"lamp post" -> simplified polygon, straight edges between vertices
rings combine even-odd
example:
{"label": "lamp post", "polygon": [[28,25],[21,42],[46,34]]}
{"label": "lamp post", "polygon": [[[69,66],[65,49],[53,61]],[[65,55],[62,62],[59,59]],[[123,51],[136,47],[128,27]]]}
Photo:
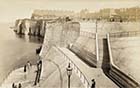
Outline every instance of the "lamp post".
{"label": "lamp post", "polygon": [[97,25],[98,27],[97,22],[97,18],[96,20],[96,24],[95,22],[96,26],[96,34],[97,32]]}
{"label": "lamp post", "polygon": [[70,65],[70,64],[69,62],[67,69],[66,67],[68,78],[68,88],[70,88],[70,78],[72,74],[72,69]]}
{"label": "lamp post", "polygon": [[97,18],[95,23],[96,25],[96,34],[98,31],[98,21],[102,18]]}

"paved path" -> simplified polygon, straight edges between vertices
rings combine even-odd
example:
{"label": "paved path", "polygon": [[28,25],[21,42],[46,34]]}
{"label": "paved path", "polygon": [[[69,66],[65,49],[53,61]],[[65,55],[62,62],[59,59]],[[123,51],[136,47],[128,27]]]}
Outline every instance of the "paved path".
{"label": "paved path", "polygon": [[[7,79],[4,82],[0,88],[12,88],[12,83],[19,84],[17,83],[21,83],[22,84],[22,88],[66,88],[67,86],[67,77],[66,68],[68,64],[67,60],[62,55],[62,54],[54,49],[51,49],[50,52],[52,54],[48,54],[48,56],[45,56],[47,57],[43,59],[43,68],[41,77],[40,84],[36,85],[38,86],[33,86],[35,78],[35,74],[36,66],[34,66],[29,70],[31,71],[27,73],[26,78],[25,80],[25,73],[23,71],[23,67],[15,70],[11,72]],[[71,78],[71,88],[84,88],[84,87],[81,82],[77,75],[73,72]],[[54,55],[55,54],[57,55]]]}

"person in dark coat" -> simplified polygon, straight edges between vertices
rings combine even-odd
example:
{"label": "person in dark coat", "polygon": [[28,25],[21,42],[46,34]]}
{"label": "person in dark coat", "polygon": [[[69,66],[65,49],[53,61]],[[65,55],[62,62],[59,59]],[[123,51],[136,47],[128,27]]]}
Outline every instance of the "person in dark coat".
{"label": "person in dark coat", "polygon": [[27,67],[28,66],[24,65],[24,77],[25,81],[27,77]]}
{"label": "person in dark coat", "polygon": [[95,88],[95,83],[96,85],[95,80],[96,79],[92,79],[92,84],[91,88]]}
{"label": "person in dark coat", "polygon": [[36,48],[36,54],[39,54],[42,48],[42,44],[37,50]]}
{"label": "person in dark coat", "polygon": [[42,69],[42,60],[40,58],[38,62],[37,63],[37,65],[36,76],[34,84],[35,85],[40,82],[40,78]]}
{"label": "person in dark coat", "polygon": [[19,82],[18,88],[22,88],[21,82],[20,84]]}
{"label": "person in dark coat", "polygon": [[40,82],[40,78],[42,69],[42,60],[39,61],[38,70],[39,71],[38,78],[38,82],[37,80],[38,84]]}
{"label": "person in dark coat", "polygon": [[15,88],[15,83],[13,83],[12,86],[12,88]]}
{"label": "person in dark coat", "polygon": [[28,66],[24,65],[24,72],[26,72],[27,68],[26,67]]}

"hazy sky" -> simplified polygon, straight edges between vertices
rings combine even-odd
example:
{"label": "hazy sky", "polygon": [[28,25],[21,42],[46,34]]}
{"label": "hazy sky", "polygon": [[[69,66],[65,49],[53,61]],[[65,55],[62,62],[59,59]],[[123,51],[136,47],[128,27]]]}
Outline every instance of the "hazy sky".
{"label": "hazy sky", "polygon": [[0,0],[0,11],[1,15],[0,18],[0,22],[4,22],[13,21],[18,18],[23,18],[27,17],[29,18],[34,9],[49,9],[64,10],[62,9],[78,11],[82,9],[87,8],[90,10],[95,11],[100,9],[101,8],[118,8],[125,7],[140,6],[140,0]]}

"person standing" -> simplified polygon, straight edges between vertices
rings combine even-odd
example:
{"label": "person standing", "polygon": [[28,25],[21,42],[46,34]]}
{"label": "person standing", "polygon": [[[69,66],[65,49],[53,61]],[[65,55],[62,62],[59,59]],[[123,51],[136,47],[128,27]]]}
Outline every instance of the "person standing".
{"label": "person standing", "polygon": [[37,70],[35,71],[36,73],[35,82],[34,80],[34,85],[38,84],[37,83],[38,75],[38,62],[37,65]]}
{"label": "person standing", "polygon": [[27,68],[29,71],[32,65],[29,60],[28,62],[27,60]]}
{"label": "person standing", "polygon": [[39,62],[38,60],[37,65],[36,76],[34,84],[35,85],[40,82],[40,78],[42,69],[42,61],[39,56]]}
{"label": "person standing", "polygon": [[31,61],[27,61],[27,65],[26,63],[27,67],[27,77],[29,80],[30,76],[29,75],[31,71],[31,66],[33,65],[29,62]]}
{"label": "person standing", "polygon": [[40,82],[40,78],[42,69],[42,59],[41,61],[40,59],[39,63],[38,67],[39,65],[38,69],[39,73],[38,76],[38,82],[37,80],[38,84]]}
{"label": "person standing", "polygon": [[22,88],[21,82],[20,84],[19,82],[18,88]]}
{"label": "person standing", "polygon": [[24,77],[25,81],[27,77],[27,67],[28,66],[24,65]]}
{"label": "person standing", "polygon": [[92,84],[91,88],[95,88],[95,83],[96,85],[95,80],[96,79],[92,79]]}
{"label": "person standing", "polygon": [[15,83],[13,83],[12,86],[12,88],[15,88]]}
{"label": "person standing", "polygon": [[24,65],[24,72],[28,71],[27,70],[26,65]]}

